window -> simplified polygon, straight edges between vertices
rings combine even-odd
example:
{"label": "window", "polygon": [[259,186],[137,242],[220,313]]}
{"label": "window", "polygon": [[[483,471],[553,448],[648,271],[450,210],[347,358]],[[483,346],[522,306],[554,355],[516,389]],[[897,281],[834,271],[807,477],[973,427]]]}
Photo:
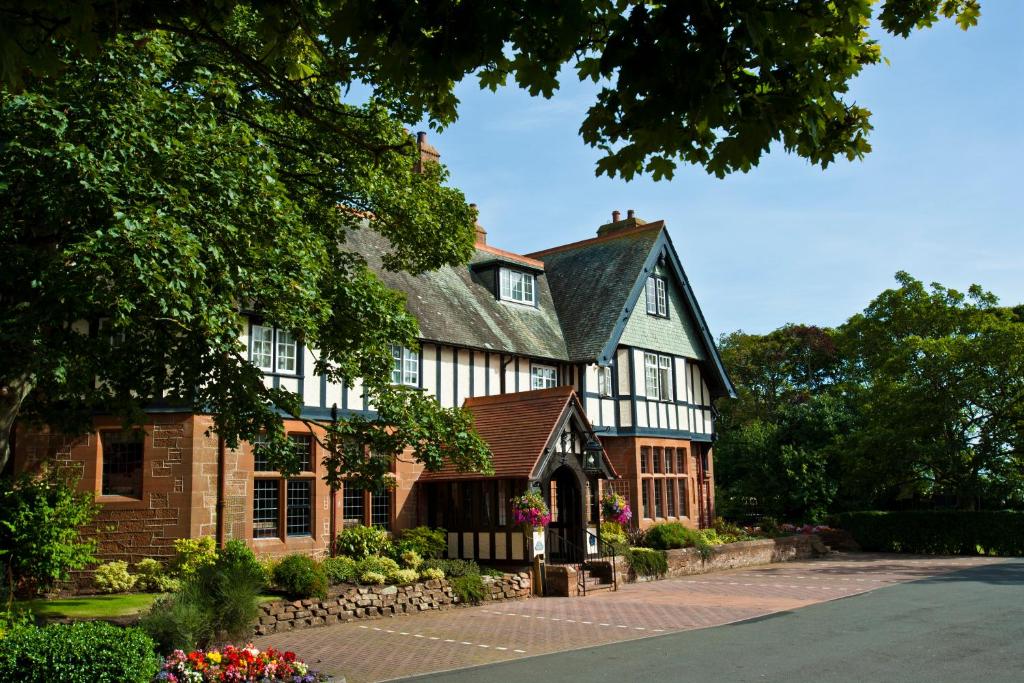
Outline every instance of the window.
{"label": "window", "polygon": [[668,401],[672,399],[672,360],[670,356],[663,356],[653,353],[644,353],[645,375],[645,396],[650,399]]}
{"label": "window", "polygon": [[676,450],[676,471],[678,474],[682,474],[685,472],[684,461],[686,454],[686,449],[680,448]]}
{"label": "window", "polygon": [[391,383],[396,385],[419,386],[419,357],[417,353],[399,345],[391,345],[390,348],[393,359],[393,364],[391,374]]}
{"label": "window", "polygon": [[279,491],[279,482],[275,479],[255,479],[254,484],[253,538],[270,538],[279,536],[278,525],[279,501],[278,497]]}
{"label": "window", "polygon": [[655,478],[652,482],[654,490],[654,499],[655,517],[664,517],[662,489],[662,481]]}
{"label": "window", "polygon": [[665,278],[657,276],[652,276],[648,278],[646,285],[646,309],[648,314],[660,317],[668,317],[667,298],[667,290]]}
{"label": "window", "polygon": [[101,495],[110,496],[121,496],[142,499],[144,433],[140,430],[122,430],[101,432],[102,472]]}
{"label": "window", "polygon": [[612,397],[612,371],[611,367],[599,367],[597,368],[598,384],[598,392],[600,396]]}
{"label": "window", "polygon": [[380,527],[386,530],[390,530],[390,493],[386,490],[381,490],[376,492],[372,495],[371,506],[371,522],[372,526]]}
{"label": "window", "polygon": [[654,474],[658,474],[662,473],[663,453],[663,449],[659,447],[653,448],[653,466],[652,470]]}
{"label": "window", "polygon": [[346,484],[344,487],[343,498],[343,523],[345,527],[349,526],[360,525],[364,523],[365,515],[365,497],[363,489],[358,487]]}
{"label": "window", "polygon": [[498,480],[498,527],[505,527],[507,524],[507,516],[508,502],[509,498],[507,488],[507,480]]}
{"label": "window", "polygon": [[649,485],[652,480],[646,479],[641,479],[641,491],[643,514],[643,518],[650,518],[649,493]]}
{"label": "window", "polygon": [[536,304],[535,289],[535,276],[526,272],[504,268],[500,268],[500,299],[532,305]]}
{"label": "window", "polygon": [[547,366],[533,365],[531,369],[531,389],[542,389],[557,387],[557,369]]}
{"label": "window", "polygon": [[665,465],[665,473],[670,475],[673,471],[673,448],[666,448],[664,452],[665,453],[665,457],[664,461]]}
{"label": "window", "polygon": [[670,518],[676,516],[676,480],[671,478],[667,480],[667,514]]}
{"label": "window", "polygon": [[311,531],[311,514],[312,480],[288,480],[287,485],[286,535],[291,536],[298,536],[309,535]]}
{"label": "window", "polygon": [[641,473],[649,473],[649,465],[648,463],[650,455],[650,449],[646,447],[640,448],[640,469]]}
{"label": "window", "polygon": [[298,342],[294,335],[289,331],[264,325],[253,325],[250,334],[250,358],[252,363],[265,372],[272,372],[280,374],[296,374],[298,370],[299,347]]}
{"label": "window", "polygon": [[[293,434],[288,436],[290,444],[300,465],[300,471],[313,471],[313,464],[314,442],[312,436],[308,434]],[[252,443],[252,450],[254,461],[254,472],[273,472],[268,455],[265,449],[268,443],[266,436],[260,434]]]}

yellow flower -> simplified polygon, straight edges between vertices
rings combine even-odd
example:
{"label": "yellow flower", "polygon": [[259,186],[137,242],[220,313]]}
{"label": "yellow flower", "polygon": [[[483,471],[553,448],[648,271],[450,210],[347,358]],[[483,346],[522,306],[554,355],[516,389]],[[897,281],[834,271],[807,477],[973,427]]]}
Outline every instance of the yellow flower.
{"label": "yellow flower", "polygon": [[222,659],[221,653],[214,651],[207,653],[207,659],[211,662],[215,664],[219,664]]}

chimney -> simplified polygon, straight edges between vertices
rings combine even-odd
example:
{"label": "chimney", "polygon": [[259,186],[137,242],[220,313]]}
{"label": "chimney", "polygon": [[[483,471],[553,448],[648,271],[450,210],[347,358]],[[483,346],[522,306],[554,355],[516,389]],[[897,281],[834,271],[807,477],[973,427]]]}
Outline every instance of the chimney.
{"label": "chimney", "polygon": [[621,212],[617,210],[612,211],[612,222],[600,226],[597,232],[598,236],[604,236],[611,233],[632,228],[646,224],[646,221],[636,217],[635,210],[629,208],[625,219],[621,219]]}
{"label": "chimney", "polygon": [[[485,245],[487,232],[479,222],[475,222],[476,237],[475,244],[478,245]],[[469,206],[477,216],[474,216],[474,221],[479,214],[477,206],[475,203],[470,203]]]}
{"label": "chimney", "polygon": [[430,144],[427,139],[427,133],[423,131],[417,132],[417,144],[418,158],[414,167],[415,172],[419,173],[423,172],[426,163],[439,163],[440,155],[437,149]]}

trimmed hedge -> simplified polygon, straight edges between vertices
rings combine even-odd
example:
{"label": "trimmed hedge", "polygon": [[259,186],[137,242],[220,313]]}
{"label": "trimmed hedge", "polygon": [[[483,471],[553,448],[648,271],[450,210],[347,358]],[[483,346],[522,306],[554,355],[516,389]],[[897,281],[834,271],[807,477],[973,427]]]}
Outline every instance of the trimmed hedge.
{"label": "trimmed hedge", "polygon": [[152,640],[138,629],[117,627],[103,622],[82,622],[73,624],[57,624],[44,627],[20,626],[7,633],[0,643],[0,681],[17,681],[23,683],[100,683],[149,683],[157,673],[159,665]]}
{"label": "trimmed hedge", "polygon": [[1023,556],[1024,552],[1024,513],[1008,511],[966,511],[945,510],[941,511],[854,512],[838,514],[830,518],[831,525],[848,531],[864,550],[873,551],[925,554]]}
{"label": "trimmed hedge", "polygon": [[649,548],[630,548],[626,556],[626,560],[634,576],[660,577],[665,575],[668,570],[667,556],[665,551]]}

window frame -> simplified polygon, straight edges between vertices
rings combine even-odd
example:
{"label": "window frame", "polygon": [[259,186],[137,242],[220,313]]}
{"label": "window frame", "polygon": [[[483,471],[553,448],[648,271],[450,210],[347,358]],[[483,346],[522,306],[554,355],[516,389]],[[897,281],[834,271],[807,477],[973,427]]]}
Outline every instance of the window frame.
{"label": "window frame", "polygon": [[[286,542],[291,538],[308,538],[313,536],[317,514],[316,510],[317,498],[316,476],[315,472],[317,465],[316,439],[308,432],[286,432],[293,449],[297,449],[300,442],[306,450],[304,468],[294,477],[283,477],[278,470],[266,469],[265,460],[262,467],[257,459],[255,447],[263,437],[259,435],[250,445],[250,452],[252,456],[253,490],[252,502],[250,507],[252,527],[250,535],[253,541],[273,541]],[[275,490],[276,510],[274,533],[257,534],[256,505],[258,501],[256,492],[257,486]],[[308,500],[306,504],[309,528],[307,532],[289,532],[290,512],[294,509],[288,489],[294,488],[293,484],[300,484],[309,488]],[[273,482],[269,486],[264,482]]]}
{"label": "window frame", "polygon": [[[143,501],[145,496],[146,488],[145,479],[146,457],[146,432],[141,429],[102,429],[98,431],[99,440],[99,460],[97,469],[98,479],[98,498],[110,500]],[[123,444],[137,445],[139,449],[137,470],[132,475],[132,489],[131,493],[106,492],[105,483],[107,476],[107,464],[114,462],[114,457],[108,457],[108,448],[112,449],[109,456],[113,456],[114,447]],[[134,438],[126,438],[129,434]]]}
{"label": "window frame", "polygon": [[645,288],[646,298],[646,314],[656,317],[667,319],[670,317],[668,303],[668,290],[667,281],[665,277],[658,275],[649,275]]}
{"label": "window frame", "polygon": [[[531,370],[530,374],[531,380],[531,390],[538,390],[558,387],[558,367],[541,364],[531,364]],[[539,378],[541,386],[536,385]]]}
{"label": "window frame", "polygon": [[597,366],[597,372],[598,396],[606,398],[613,397],[613,375],[611,366]]}
{"label": "window frame", "polygon": [[644,350],[644,396],[648,401],[674,402],[673,392],[674,384],[674,364],[672,356]]}
{"label": "window frame", "polygon": [[[389,350],[392,357],[391,382],[392,386],[402,386],[419,387],[421,374],[419,353],[399,344],[389,344]],[[395,377],[397,372],[400,381],[396,382]]]}
{"label": "window frame", "polygon": [[[303,346],[297,337],[289,331],[275,326],[251,322],[249,330],[248,350],[250,363],[265,374],[278,376],[297,377],[301,376],[303,365],[302,361],[303,353]],[[257,360],[257,356],[262,358],[267,356],[262,352],[257,354],[255,350],[257,342],[256,336],[257,332],[270,332],[269,346],[270,344],[269,364],[265,365]],[[282,357],[290,358],[294,367],[289,370],[282,362]],[[293,356],[289,356],[281,354],[282,348],[291,348]],[[259,339],[259,344],[268,344],[268,339]]]}
{"label": "window frame", "polygon": [[[524,305],[537,306],[537,283],[535,274],[523,270],[501,266],[498,274],[498,296],[501,300]],[[515,293],[518,288],[518,295]]]}

